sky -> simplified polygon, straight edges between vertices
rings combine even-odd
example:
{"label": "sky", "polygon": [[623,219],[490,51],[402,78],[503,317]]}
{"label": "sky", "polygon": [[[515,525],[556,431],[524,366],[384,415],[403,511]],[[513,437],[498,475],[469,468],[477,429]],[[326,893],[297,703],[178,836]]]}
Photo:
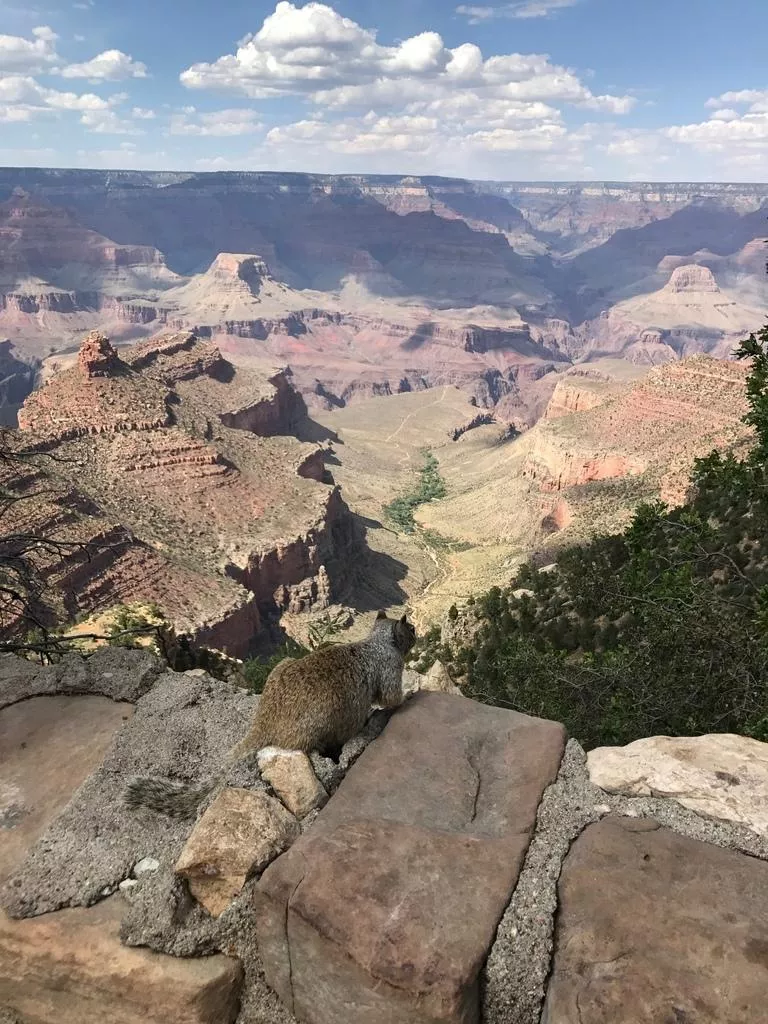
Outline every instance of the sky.
{"label": "sky", "polygon": [[340,173],[432,174],[496,180],[768,181],[768,2],[761,0],[477,0],[331,0],[327,2],[218,0],[0,0],[0,165],[170,170],[265,170]]}

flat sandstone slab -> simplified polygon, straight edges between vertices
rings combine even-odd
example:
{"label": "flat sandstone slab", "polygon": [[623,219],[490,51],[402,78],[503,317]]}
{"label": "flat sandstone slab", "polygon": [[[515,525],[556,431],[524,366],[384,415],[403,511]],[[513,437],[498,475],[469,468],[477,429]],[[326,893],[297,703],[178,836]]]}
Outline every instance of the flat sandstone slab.
{"label": "flat sandstone slab", "polygon": [[74,792],[101,762],[116,732],[134,712],[130,704],[99,696],[43,696],[24,700],[0,710],[0,863],[0,883],[21,864],[25,855],[69,801]]}
{"label": "flat sandstone slab", "polygon": [[242,970],[238,961],[220,955],[193,960],[183,960],[121,945],[118,934],[122,912],[122,897],[114,897],[92,907],[64,910],[33,919],[12,921],[0,912],[0,1008],[13,1009],[26,1024],[185,1024],[231,1024],[237,1013]]}
{"label": "flat sandstone slab", "polygon": [[611,817],[586,828],[565,859],[560,881],[554,965],[541,1024],[744,1024],[768,1021],[768,862],[683,837],[647,820]]}
{"label": "flat sandstone slab", "polygon": [[[86,909],[65,910],[26,920],[12,920],[0,909],[0,1011],[13,1011],[27,1024],[227,1024],[235,1018],[241,981],[239,963],[221,955],[191,962],[121,945],[118,936],[123,907],[119,896]],[[132,705],[96,696],[43,696],[24,700],[0,710],[0,882],[13,873],[27,853],[89,775],[102,761],[115,733],[133,713]]]}
{"label": "flat sandstone slab", "polygon": [[314,1024],[422,1024],[429,1022],[473,1024],[479,1019],[479,974],[515,884],[531,837],[541,796],[557,774],[565,743],[564,727],[447,694],[421,693],[395,714],[380,737],[366,749],[310,830],[264,872],[254,897],[259,943],[267,979],[298,1019]]}
{"label": "flat sandstone slab", "polygon": [[768,837],[768,743],[733,734],[713,734],[695,737],[673,737],[659,736],[640,739],[623,747],[605,747],[592,750],[587,757],[591,782],[608,792],[631,796],[656,796],[676,799],[679,803],[701,815],[744,824],[760,835]]}

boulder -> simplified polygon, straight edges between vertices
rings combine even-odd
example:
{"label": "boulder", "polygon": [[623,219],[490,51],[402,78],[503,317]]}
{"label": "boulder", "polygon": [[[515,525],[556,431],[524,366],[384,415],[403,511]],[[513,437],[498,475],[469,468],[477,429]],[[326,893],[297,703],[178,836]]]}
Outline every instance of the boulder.
{"label": "boulder", "polygon": [[52,696],[27,699],[0,710],[0,832],[0,882],[11,875],[54,818],[63,810],[72,795],[102,760],[115,734],[133,713],[133,707],[126,703],[118,703],[103,697]]}
{"label": "boulder", "polygon": [[598,748],[588,754],[590,781],[608,792],[631,796],[671,797],[686,807],[702,815],[744,824],[761,835],[768,835],[768,744],[742,736],[727,734],[715,734],[698,737],[673,738],[662,736],[641,739],[623,747]]}
{"label": "boulder", "polygon": [[308,756],[300,751],[288,751],[275,748],[265,748],[258,753],[258,763],[262,778],[270,784],[277,795],[290,812],[300,819],[327,802],[328,794],[316,776]]}
{"label": "boulder", "polygon": [[436,660],[422,679],[421,686],[421,690],[436,692],[450,693],[459,695],[460,691],[453,680],[444,664],[440,661]]}
{"label": "boulder", "polygon": [[187,879],[191,893],[214,917],[219,916],[239,893],[249,875],[261,870],[290,845],[300,832],[298,821],[277,800],[258,790],[225,788],[216,797],[197,822],[175,866],[176,873]]}
{"label": "boulder", "polygon": [[566,740],[562,726],[446,694],[420,693],[398,709],[380,737],[366,749],[307,833],[266,869],[253,893],[260,952],[267,980],[297,1017],[312,1024],[419,1024],[426,1021],[471,1024],[479,1020],[479,974],[516,881],[534,827],[540,798],[557,773]]}
{"label": "boulder", "polygon": [[123,946],[118,939],[122,897],[114,897],[90,908],[65,910],[32,920],[11,921],[0,912],[0,1007],[15,1011],[26,1024],[87,1024],[98,1021],[120,1024],[227,1024],[236,1018],[242,981],[242,969],[238,961],[221,955],[194,960],[177,958]]}
{"label": "boulder", "polygon": [[766,991],[768,984],[768,862],[680,836],[648,820],[609,817],[588,827],[571,848],[560,875],[554,961],[541,1024],[712,1024],[741,1024],[766,1020]]}
{"label": "boulder", "polygon": [[461,691],[456,685],[442,662],[437,659],[426,673],[420,673],[413,669],[405,669],[403,673],[403,693],[407,696],[420,691],[440,692],[460,695]]}

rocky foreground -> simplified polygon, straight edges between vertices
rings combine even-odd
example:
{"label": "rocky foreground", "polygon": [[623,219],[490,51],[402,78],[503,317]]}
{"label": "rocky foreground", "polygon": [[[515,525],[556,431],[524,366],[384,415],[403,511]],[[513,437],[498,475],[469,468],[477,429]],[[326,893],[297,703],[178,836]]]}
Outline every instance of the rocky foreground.
{"label": "rocky foreground", "polygon": [[3,466],[4,484],[27,498],[12,510],[26,530],[68,543],[46,570],[62,605],[57,611],[64,621],[96,615],[120,603],[147,602],[158,605],[175,627],[203,643],[242,657],[284,610],[296,613],[324,607],[351,582],[351,570],[365,550],[363,532],[325,471],[325,446],[298,440],[297,432],[309,427],[306,406],[283,371],[267,367],[236,370],[214,347],[183,331],[116,351],[102,334],[90,334],[83,343],[76,364],[54,376],[27,399],[20,413],[21,442],[41,453],[28,464]]}
{"label": "rocky foreground", "polygon": [[153,773],[195,783],[215,775],[226,751],[243,734],[258,699],[198,672],[169,673],[148,654],[107,649],[85,662],[73,655],[45,669],[6,655],[0,661],[0,737],[7,752],[0,774],[0,819],[7,837],[0,854],[4,915],[0,920],[0,1003],[7,1020],[52,1024],[108,1019],[122,1024],[291,1024],[398,1024],[523,1024],[639,1024],[651,1021],[739,1024],[764,1018],[768,828],[762,807],[768,787],[767,745],[737,737],[641,741],[626,748],[583,752],[559,725],[475,703],[452,693],[420,693],[345,749],[339,764],[278,752],[232,770],[194,821],[180,822],[122,808],[119,794],[132,773]]}

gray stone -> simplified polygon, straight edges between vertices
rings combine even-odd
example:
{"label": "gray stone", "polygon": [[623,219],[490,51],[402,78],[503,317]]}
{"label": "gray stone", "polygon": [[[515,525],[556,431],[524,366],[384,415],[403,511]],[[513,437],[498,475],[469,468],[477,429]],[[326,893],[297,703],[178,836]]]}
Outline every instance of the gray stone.
{"label": "gray stone", "polygon": [[652,1021],[706,1024],[743,1024],[766,1019],[766,992],[768,988],[768,863],[681,837],[650,820],[611,817],[589,826],[576,842],[565,860],[560,881],[555,958],[544,1009],[543,1024],[645,1024]]}
{"label": "gray stone", "polygon": [[69,697],[55,696],[31,698],[0,710],[0,823],[2,839],[0,843],[0,883],[12,873],[92,771],[100,764],[116,733],[133,714],[132,705],[116,703],[103,697]]}
{"label": "gray stone", "polygon": [[90,777],[30,851],[26,859],[0,892],[0,900],[13,917],[33,916],[68,906],[90,905],[98,900],[106,887],[114,888],[129,875],[137,861],[149,856],[169,868],[176,862],[192,824],[145,810],[130,812],[123,803],[124,788],[130,776],[161,776],[196,785],[217,777],[233,744],[247,731],[255,703],[253,696],[226,683],[167,672],[138,703],[133,716],[118,733],[101,766]]}
{"label": "gray stone", "polygon": [[145,873],[157,871],[160,866],[160,862],[152,857],[144,857],[133,866],[133,876],[138,877]]}
{"label": "gray stone", "polygon": [[394,1024],[432,1021],[469,1023],[479,1019],[479,975],[500,918],[510,898],[532,832],[541,795],[557,773],[565,742],[562,726],[443,694],[419,694],[394,714],[381,738],[367,749],[307,833],[265,871],[254,892],[260,948],[267,979],[296,1015],[312,1024]]}
{"label": "gray stone", "polygon": [[[227,1024],[235,1018],[243,971],[235,960],[218,955],[196,964],[121,946],[118,935],[123,900],[113,897],[90,908],[48,914],[35,920],[12,921],[0,910],[0,1020],[22,1024],[75,1024],[107,1020],[113,1024]],[[13,827],[6,826],[0,846],[0,880],[13,873],[42,834],[49,834],[58,815],[91,770],[98,766],[115,733],[134,709],[100,697],[34,697],[0,710],[0,790],[15,786],[25,811]],[[59,880],[52,876],[45,884],[55,888]],[[114,891],[115,885],[105,885],[99,893]],[[88,845],[88,835],[82,836],[81,847]],[[143,883],[130,879],[133,888]]]}
{"label": "gray stone", "polygon": [[105,646],[98,649],[87,659],[73,652],[64,656],[57,665],[40,666],[11,654],[0,655],[0,708],[37,696],[66,695],[88,695],[109,697],[113,700],[134,703],[150,690],[164,670],[164,665],[156,655],[145,649],[133,650],[117,647]]}

